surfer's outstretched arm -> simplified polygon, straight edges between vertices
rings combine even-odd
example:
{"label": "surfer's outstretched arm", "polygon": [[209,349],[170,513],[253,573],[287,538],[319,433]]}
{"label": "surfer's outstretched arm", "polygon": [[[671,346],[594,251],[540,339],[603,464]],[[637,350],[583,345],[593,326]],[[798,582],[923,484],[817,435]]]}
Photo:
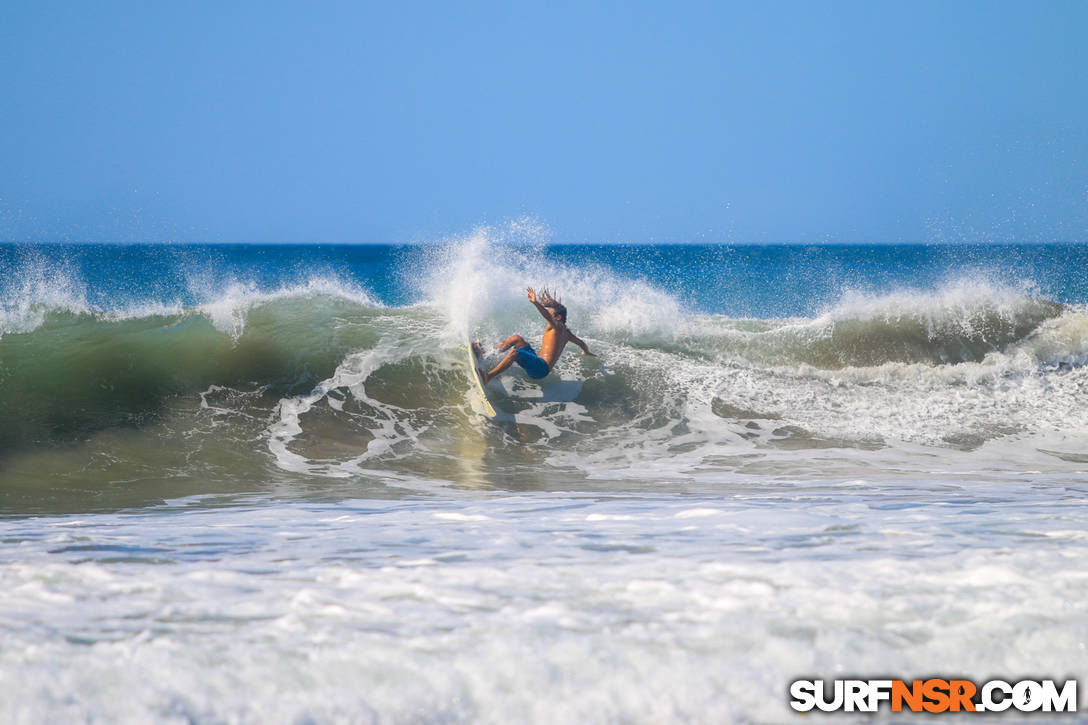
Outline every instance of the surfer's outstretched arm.
{"label": "surfer's outstretched arm", "polygon": [[594,353],[590,352],[585,342],[572,333],[568,331],[570,341],[572,342],[581,349],[584,355],[596,357]]}
{"label": "surfer's outstretched arm", "polygon": [[558,322],[549,310],[537,300],[535,290],[530,286],[527,290],[527,296],[530,302],[533,304],[548,323],[554,326],[558,326]]}

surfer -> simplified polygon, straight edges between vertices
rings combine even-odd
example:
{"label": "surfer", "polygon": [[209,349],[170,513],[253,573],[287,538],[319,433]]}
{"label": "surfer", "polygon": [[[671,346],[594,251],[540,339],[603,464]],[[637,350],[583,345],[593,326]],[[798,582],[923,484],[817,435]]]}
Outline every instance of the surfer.
{"label": "surfer", "polygon": [[[595,356],[583,341],[566,327],[567,309],[544,288],[538,301],[534,288],[528,287],[527,298],[536,307],[547,323],[542,337],[540,354],[536,353],[528,342],[520,335],[511,335],[496,346],[497,350],[510,352],[490,371],[478,370],[484,384],[507,369],[515,362],[523,368],[531,379],[545,378],[560,356],[568,342],[572,342],[581,349],[584,355]],[[483,349],[477,340],[472,346],[478,361],[483,359]]]}

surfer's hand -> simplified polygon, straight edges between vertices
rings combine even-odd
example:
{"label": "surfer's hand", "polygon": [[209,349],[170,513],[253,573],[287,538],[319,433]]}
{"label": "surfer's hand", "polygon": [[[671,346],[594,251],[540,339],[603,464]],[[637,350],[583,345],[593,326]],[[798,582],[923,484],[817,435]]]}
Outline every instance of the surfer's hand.
{"label": "surfer's hand", "polygon": [[537,301],[535,291],[532,287],[527,287],[527,297],[529,301],[534,303]]}

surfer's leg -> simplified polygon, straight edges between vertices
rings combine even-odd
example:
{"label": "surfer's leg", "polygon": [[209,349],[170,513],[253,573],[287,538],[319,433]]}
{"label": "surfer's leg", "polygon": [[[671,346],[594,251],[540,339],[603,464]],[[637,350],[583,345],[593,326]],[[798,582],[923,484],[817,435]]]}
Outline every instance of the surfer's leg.
{"label": "surfer's leg", "polygon": [[500,374],[512,365],[516,359],[517,351],[517,347],[508,353],[501,362],[496,365],[491,371],[487,372],[480,370],[485,383]]}
{"label": "surfer's leg", "polygon": [[521,335],[514,334],[507,338],[495,347],[499,350],[503,351],[511,348],[512,347],[516,349],[526,346],[528,344]]}

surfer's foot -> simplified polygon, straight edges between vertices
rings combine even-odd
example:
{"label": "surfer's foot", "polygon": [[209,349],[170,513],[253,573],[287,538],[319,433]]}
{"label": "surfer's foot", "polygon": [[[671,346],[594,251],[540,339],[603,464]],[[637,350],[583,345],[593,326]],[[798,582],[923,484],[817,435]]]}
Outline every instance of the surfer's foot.
{"label": "surfer's foot", "polygon": [[483,349],[481,344],[478,339],[477,341],[473,342],[471,346],[474,354],[477,358],[482,359],[483,355]]}
{"label": "surfer's foot", "polygon": [[489,381],[489,376],[487,372],[477,367],[477,371],[479,374],[483,384],[486,385]]}

